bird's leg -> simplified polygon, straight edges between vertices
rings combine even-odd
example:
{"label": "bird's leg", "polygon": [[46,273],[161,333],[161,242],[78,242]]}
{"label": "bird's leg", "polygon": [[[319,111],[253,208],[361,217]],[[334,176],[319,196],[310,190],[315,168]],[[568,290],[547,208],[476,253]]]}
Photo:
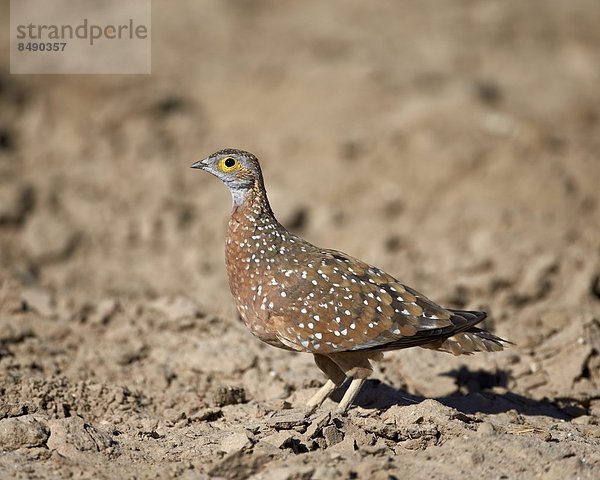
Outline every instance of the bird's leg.
{"label": "bird's leg", "polygon": [[341,413],[345,413],[356,397],[365,381],[366,381],[366,378],[355,377],[357,378],[352,378],[351,382],[343,397],[338,406],[337,411]]}
{"label": "bird's leg", "polygon": [[369,360],[373,359],[377,360],[381,357],[381,353],[365,352],[340,352],[340,353],[329,354],[329,358],[344,372],[346,376],[351,378],[352,380],[348,388],[338,406],[338,412],[345,413],[350,406],[358,394],[362,386],[366,380],[371,374],[373,370]]}
{"label": "bird's leg", "polygon": [[311,412],[321,405],[335,390],[339,386],[344,382],[346,376],[342,370],[338,366],[338,365],[326,356],[317,354],[314,354],[315,362],[318,367],[326,374],[328,378],[327,382],[323,385],[315,395],[308,400],[307,405],[311,408]]}
{"label": "bird's leg", "polygon": [[329,378],[326,383],[307,401],[307,406],[312,407],[311,412],[320,406],[335,390],[338,386]]}

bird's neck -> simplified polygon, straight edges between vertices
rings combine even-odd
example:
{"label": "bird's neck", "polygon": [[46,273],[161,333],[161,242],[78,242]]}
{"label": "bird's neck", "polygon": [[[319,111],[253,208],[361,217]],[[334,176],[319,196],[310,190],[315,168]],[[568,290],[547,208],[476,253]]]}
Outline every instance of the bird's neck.
{"label": "bird's neck", "polygon": [[[254,275],[250,270],[251,266],[249,262],[253,259],[258,258],[261,248],[263,251],[281,241],[281,232],[286,231],[276,220],[269,205],[264,189],[260,188],[254,188],[245,194],[240,205],[234,204],[229,223],[226,244],[226,261],[231,291],[236,298],[240,287],[247,284]],[[246,262],[245,268],[239,268],[240,262]]]}
{"label": "bird's neck", "polygon": [[251,188],[236,192],[232,191],[233,203],[233,208],[231,216],[231,222],[250,226],[251,223],[255,228],[264,227],[278,224],[271,209],[264,187],[261,183],[257,182]]}

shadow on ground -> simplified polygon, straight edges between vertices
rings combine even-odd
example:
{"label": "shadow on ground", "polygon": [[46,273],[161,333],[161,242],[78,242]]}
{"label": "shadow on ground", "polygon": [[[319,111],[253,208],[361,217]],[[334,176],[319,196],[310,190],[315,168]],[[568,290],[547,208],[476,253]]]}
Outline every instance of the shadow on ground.
{"label": "shadow on ground", "polygon": [[[506,387],[509,376],[506,371],[500,370],[493,373],[478,370],[474,371],[464,367],[459,370],[450,371],[444,375],[455,377],[457,381],[457,388],[456,393],[441,397],[433,398],[442,404],[455,409],[465,414],[495,414],[514,411],[524,415],[545,416],[562,420],[570,420],[573,416],[567,414],[557,407],[549,400],[539,400],[509,392],[500,393],[490,390],[494,387]],[[354,404],[363,408],[372,409],[387,409],[394,405],[406,406],[420,403],[428,398],[411,394],[402,389],[397,389],[376,379],[367,380]],[[345,386],[332,394],[332,399],[337,402],[341,399],[346,388]],[[467,393],[461,393],[466,389]]]}

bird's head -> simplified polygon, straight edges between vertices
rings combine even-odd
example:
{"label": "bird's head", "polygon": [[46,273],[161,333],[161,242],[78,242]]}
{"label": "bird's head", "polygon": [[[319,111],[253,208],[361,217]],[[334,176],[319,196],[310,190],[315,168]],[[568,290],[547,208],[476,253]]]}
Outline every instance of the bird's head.
{"label": "bird's head", "polygon": [[262,174],[260,168],[257,158],[252,154],[241,150],[231,149],[225,149],[217,152],[202,160],[196,162],[190,167],[205,170],[218,178],[230,189],[234,203],[239,205],[242,204],[247,193],[257,187],[261,188],[263,184]]}

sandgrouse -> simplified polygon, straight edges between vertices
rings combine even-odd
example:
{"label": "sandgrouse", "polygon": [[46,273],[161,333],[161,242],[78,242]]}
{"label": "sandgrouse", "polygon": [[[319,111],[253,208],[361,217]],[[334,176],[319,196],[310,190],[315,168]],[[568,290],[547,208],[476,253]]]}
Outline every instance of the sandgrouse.
{"label": "sandgrouse", "polygon": [[194,163],[191,167],[204,170],[219,178],[231,191],[233,202],[226,243],[226,262],[230,288],[243,321],[253,334],[266,343],[288,350],[312,353],[317,365],[329,379],[307,404],[314,410],[349,377],[351,381],[338,407],[343,412],[350,406],[366,379],[372,372],[371,360],[381,360],[384,351],[418,346],[459,355],[482,351],[501,351],[508,342],[475,326],[487,316],[484,312],[455,310],[441,307],[380,269],[338,251],[320,248],[291,233],[277,221],[269,205],[258,160],[254,155],[240,150],[224,149]]}

